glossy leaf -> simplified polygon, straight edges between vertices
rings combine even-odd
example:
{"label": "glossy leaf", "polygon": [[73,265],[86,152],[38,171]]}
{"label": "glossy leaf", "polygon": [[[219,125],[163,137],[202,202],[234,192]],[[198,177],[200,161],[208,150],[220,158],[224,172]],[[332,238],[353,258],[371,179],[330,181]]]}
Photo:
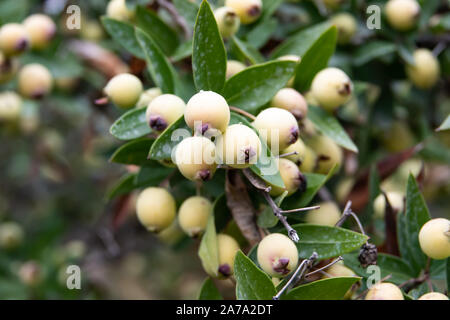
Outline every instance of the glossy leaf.
{"label": "glossy leaf", "polygon": [[210,215],[207,226],[199,247],[198,254],[201,260],[204,269],[209,275],[213,277],[217,277],[218,273],[219,263],[218,246],[215,226],[214,219],[214,215]]}
{"label": "glossy leaf", "polygon": [[238,107],[246,111],[255,113],[258,108],[269,102],[278,91],[283,88],[292,76],[296,63],[289,61],[273,61],[262,64],[256,65],[249,67],[230,78],[226,83],[223,92],[224,96],[230,105]]}
{"label": "glossy leaf", "polygon": [[151,133],[151,129],[147,123],[145,116],[146,108],[141,108],[139,109],[133,109],[125,113],[118,119],[114,122],[110,129],[111,134],[118,139],[123,140],[129,140],[138,138],[142,137]]}
{"label": "glossy leaf", "polygon": [[195,24],[197,15],[199,8],[197,4],[196,3],[189,0],[173,0],[173,3],[180,15],[181,15],[185,18],[189,25],[193,28]]}
{"label": "glossy leaf", "polygon": [[247,257],[239,250],[235,258],[234,266],[236,282],[236,296],[238,300],[271,300],[276,293],[275,288],[270,278],[261,270]]}
{"label": "glossy leaf", "polygon": [[209,276],[204,282],[201,289],[198,299],[199,300],[223,300],[223,299],[220,293],[215,285],[213,281]]}
{"label": "glossy leaf", "polygon": [[235,36],[234,36],[230,39],[232,40],[233,50],[234,54],[240,58],[242,60],[247,60],[252,64],[256,64],[264,62],[264,59],[257,49],[248,43],[247,43],[242,40],[241,40]]}
{"label": "glossy leaf", "polygon": [[349,150],[354,152],[358,152],[358,149],[354,143],[350,138],[344,129],[333,115],[319,107],[313,106],[308,106],[308,117],[315,126],[320,131],[331,139],[339,145]]}
{"label": "glossy leaf", "polygon": [[101,20],[103,25],[105,29],[112,38],[126,50],[135,56],[139,58],[144,59],[145,55],[140,46],[134,34],[135,34],[134,28],[131,24],[113,19],[106,17],[102,17]]}
{"label": "glossy leaf", "polygon": [[147,158],[148,152],[154,140],[148,139],[139,139],[127,143],[118,148],[111,157],[109,161],[113,162],[125,164],[144,165],[150,162]]}
{"label": "glossy leaf", "polygon": [[172,158],[172,153],[174,149],[181,140],[187,137],[191,136],[191,130],[184,121],[184,117],[182,116],[176,121],[162,132],[159,136],[155,141],[152,146],[149,153],[149,158],[156,160],[166,160]]}
{"label": "glossy leaf", "polygon": [[203,1],[200,7],[197,18],[194,30],[192,64],[193,68],[194,80],[197,90],[205,90],[221,92],[225,82],[226,66],[227,61],[225,48],[213,13],[209,4],[207,1]]}
{"label": "glossy leaf", "polygon": [[356,277],[334,277],[336,278],[331,278],[319,280],[303,285],[297,287],[291,290],[284,296],[282,296],[282,300],[342,300],[347,291],[352,287],[353,283],[354,284],[362,278]]}
{"label": "glossy leaf", "polygon": [[370,41],[357,49],[352,63],[356,66],[361,66],[379,57],[382,57],[395,52],[396,50],[396,45],[390,42],[384,41]]}

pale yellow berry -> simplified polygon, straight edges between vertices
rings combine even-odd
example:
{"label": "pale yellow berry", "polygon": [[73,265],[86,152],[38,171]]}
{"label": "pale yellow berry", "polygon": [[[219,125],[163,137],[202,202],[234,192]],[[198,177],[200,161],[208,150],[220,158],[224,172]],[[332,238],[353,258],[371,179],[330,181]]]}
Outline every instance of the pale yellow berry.
{"label": "pale yellow berry", "polygon": [[431,293],[427,293],[418,298],[418,300],[449,300],[449,298],[445,295],[441,293],[437,292],[429,292]]}
{"label": "pale yellow berry", "polygon": [[191,237],[195,237],[200,235],[205,230],[209,217],[212,213],[213,207],[210,201],[206,198],[199,196],[194,196],[185,200],[182,204],[179,210],[178,217],[179,224],[183,231]]}
{"label": "pale yellow berry", "polygon": [[160,88],[154,87],[156,88],[151,88],[144,91],[140,96],[139,100],[136,105],[138,109],[139,108],[148,107],[148,106],[153,100],[154,99],[159,96],[162,95],[162,92]]}
{"label": "pale yellow berry", "polygon": [[311,87],[311,92],[321,107],[328,111],[333,111],[340,106],[345,103],[350,99],[353,89],[353,85],[349,77],[341,70],[337,68],[331,67],[332,68],[327,68],[317,73],[313,80]]}
{"label": "pale yellow berry", "polygon": [[258,244],[257,254],[257,259],[259,264],[264,271],[272,277],[284,277],[293,271],[297,266],[299,257],[297,248],[293,241],[285,235],[278,233],[273,233],[263,238],[264,239]]}
{"label": "pale yellow berry", "polygon": [[409,78],[413,84],[419,88],[424,89],[428,89],[432,87],[436,84],[439,79],[440,75],[440,69],[439,62],[430,50],[422,48],[415,50],[413,55],[415,65],[406,65],[406,72]]}
{"label": "pale yellow berry", "polygon": [[443,218],[436,218],[429,221],[423,225],[419,233],[419,240],[420,246],[423,252],[429,257],[433,259],[444,259],[450,257],[450,220]]}
{"label": "pale yellow berry", "polygon": [[184,138],[177,146],[175,152],[175,157],[174,162],[183,176],[190,180],[197,181],[206,181],[211,179],[215,172],[217,165],[215,161],[215,144],[210,140],[201,136],[193,136],[195,137]]}
{"label": "pale yellow berry", "polygon": [[171,246],[172,245],[176,245],[185,235],[184,231],[181,228],[177,219],[174,219],[174,220],[170,226],[164,229],[157,234],[158,239],[164,243]]}
{"label": "pale yellow berry", "polygon": [[235,75],[236,74],[246,69],[246,65],[238,61],[234,60],[228,60],[227,63],[226,75],[226,79],[228,79]]}
{"label": "pale yellow berry", "polygon": [[271,101],[271,106],[284,109],[292,113],[297,120],[301,120],[306,117],[308,109],[308,105],[306,101],[302,95],[294,89],[290,88],[284,88],[280,90],[276,94]]}
{"label": "pale yellow berry", "polygon": [[235,257],[240,248],[238,242],[232,237],[226,234],[217,234],[218,247],[219,259],[219,264],[218,273],[220,278],[228,277],[234,273],[234,263]]}
{"label": "pale yellow berry", "polygon": [[304,190],[306,189],[306,180],[296,164],[290,160],[283,158],[279,158],[277,161],[278,166],[281,177],[285,186],[283,189],[274,185],[270,185],[271,189],[270,194],[273,196],[278,196],[282,194],[286,191],[288,191],[287,196],[291,195],[299,189]]}
{"label": "pale yellow berry", "polygon": [[365,300],[404,300],[404,298],[401,290],[395,285],[391,283],[377,283],[369,290],[365,298]]}
{"label": "pale yellow berry", "polygon": [[139,194],[136,205],[137,216],[142,225],[152,232],[158,232],[170,226],[174,219],[175,219],[176,207],[175,201],[173,197],[166,189],[157,187],[150,187],[145,189]]}
{"label": "pale yellow berry", "polygon": [[235,124],[228,127],[225,133],[217,138],[216,147],[217,151],[216,156],[219,163],[228,165],[235,168],[246,168],[256,163],[260,155],[262,148],[260,140],[258,136],[254,130],[242,124]]}
{"label": "pale yellow berry", "polygon": [[296,142],[292,144],[285,149],[280,152],[280,154],[287,154],[295,152],[297,153],[288,156],[286,156],[283,158],[290,160],[296,164],[298,166],[299,166],[303,163],[307,150],[306,152],[306,147],[303,141],[299,138]]}
{"label": "pale yellow berry", "polygon": [[16,23],[10,23],[3,25],[0,29],[0,49],[5,56],[12,56],[17,55],[27,50],[30,46],[30,37],[26,29],[23,25]]}
{"label": "pale yellow berry", "polygon": [[30,261],[25,263],[19,268],[18,273],[20,279],[24,284],[28,286],[33,287],[39,284],[43,279],[42,269],[41,267],[37,262],[33,261]]}
{"label": "pale yellow berry", "polygon": [[41,98],[46,95],[51,91],[53,84],[53,78],[51,74],[48,69],[44,66],[36,63],[32,63],[24,66],[20,71],[18,77],[18,82],[19,90],[20,94],[28,98],[37,99]]}
{"label": "pale yellow berry", "polygon": [[293,115],[289,111],[278,108],[268,108],[259,113],[253,123],[253,125],[258,131],[261,137],[267,144],[270,149],[276,153],[280,150],[286,149],[289,145],[294,143],[297,141],[299,134],[299,129],[297,121]]}
{"label": "pale yellow berry", "polygon": [[[401,193],[391,191],[393,192],[386,192],[386,195],[390,204],[392,208],[398,212],[402,212],[404,208],[404,197]],[[374,214],[376,218],[383,219],[385,215],[386,203],[385,195],[381,194],[377,196],[377,197],[374,201]]]}
{"label": "pale yellow berry", "polygon": [[153,99],[149,104],[146,111],[146,120],[149,125],[154,131],[161,132],[181,117],[182,117],[186,106],[182,99],[172,94],[163,94]]}
{"label": "pale yellow berry", "polygon": [[356,33],[357,29],[357,23],[355,18],[351,14],[347,13],[341,13],[334,15],[331,19],[331,23],[336,26],[338,33],[338,42],[341,44],[346,44],[350,42],[350,41]]}
{"label": "pale yellow berry", "polygon": [[43,49],[47,47],[55,35],[56,33],[56,26],[52,19],[48,16],[43,14],[33,14],[24,20],[23,24],[28,33],[30,37],[31,43],[31,47],[35,49]]}
{"label": "pale yellow berry", "polygon": [[107,4],[106,15],[109,17],[117,20],[126,21],[130,20],[134,17],[134,13],[133,11],[128,9],[126,5],[126,0],[112,0]]}
{"label": "pale yellow berry", "polygon": [[127,73],[123,73],[115,76],[111,79],[109,81],[104,89],[105,93],[110,100],[119,107],[124,108],[130,108],[135,106],[139,99],[142,93],[143,89],[142,83],[139,78],[131,74]]}
{"label": "pale yellow berry", "polygon": [[341,148],[332,140],[326,136],[322,135],[317,135],[308,140],[309,145],[314,151],[317,156],[317,162],[316,171],[322,174],[326,174],[336,165],[338,170],[342,164],[343,158],[343,153]]}
{"label": "pale yellow berry", "polygon": [[184,115],[186,123],[189,127],[197,132],[205,133],[208,129],[217,130],[224,132],[226,131],[230,118],[230,111],[227,101],[220,95],[211,91],[201,91],[190,98],[186,106]]}
{"label": "pale yellow berry", "polygon": [[19,118],[22,110],[22,101],[21,97],[14,92],[10,91],[5,92],[0,94],[0,120],[15,120]]}
{"label": "pale yellow berry", "polygon": [[317,156],[315,152],[308,146],[305,146],[305,154],[303,158],[303,160],[299,167],[301,171],[301,172],[310,173],[314,171],[316,166],[317,160]]}
{"label": "pale yellow berry", "polygon": [[386,4],[384,9],[385,11],[386,17],[389,23],[393,28],[401,31],[405,31],[413,28],[416,24],[420,14],[420,6],[416,0],[389,0]]}
{"label": "pale yellow berry", "polygon": [[261,15],[262,11],[262,0],[225,0],[225,6],[233,8],[236,13],[240,18],[241,24],[248,24],[252,23],[258,19]]}
{"label": "pale yellow berry", "polygon": [[24,237],[24,232],[22,227],[18,224],[14,222],[6,222],[0,225],[0,248],[7,250],[16,248],[22,244]]}
{"label": "pale yellow berry", "polygon": [[325,276],[323,277],[355,277],[356,275],[354,271],[347,267],[346,267],[342,261],[340,261],[331,266],[325,270]]}
{"label": "pale yellow berry", "polygon": [[104,36],[104,32],[102,27],[100,23],[99,23],[95,20],[85,20],[87,21],[82,21],[82,25],[81,27],[80,34],[81,38],[88,41],[97,42],[101,40]]}
{"label": "pale yellow berry", "polygon": [[355,184],[355,179],[352,177],[346,177],[341,180],[338,183],[335,189],[336,189],[335,193],[337,202],[340,203],[345,202],[353,188]]}
{"label": "pale yellow berry", "polygon": [[309,211],[305,217],[305,221],[310,224],[320,225],[327,226],[335,226],[341,217],[341,212],[339,208],[335,202],[331,201],[326,201],[328,202],[324,202],[317,204],[321,207],[318,209]]}
{"label": "pale yellow berry", "polygon": [[[301,57],[296,55],[285,55],[280,57],[276,60],[285,61],[291,61],[297,63],[298,63],[301,61]],[[293,87],[295,79],[295,76],[290,78],[286,85],[288,87]]]}
{"label": "pale yellow berry", "polygon": [[229,7],[220,7],[214,11],[214,15],[218,26],[219,31],[223,38],[228,38],[234,35],[238,31],[240,24],[240,19],[234,9]]}

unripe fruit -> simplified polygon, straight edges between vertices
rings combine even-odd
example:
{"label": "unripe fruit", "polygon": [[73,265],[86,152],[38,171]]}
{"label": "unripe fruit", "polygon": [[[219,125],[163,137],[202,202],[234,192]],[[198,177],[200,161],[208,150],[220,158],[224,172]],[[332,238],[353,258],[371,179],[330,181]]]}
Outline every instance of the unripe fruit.
{"label": "unripe fruit", "polygon": [[279,158],[277,161],[280,174],[286,188],[282,188],[272,185],[270,186],[272,187],[270,193],[273,196],[278,196],[284,193],[284,191],[288,191],[288,196],[294,194],[298,189],[305,190],[306,188],[306,179],[300,171],[298,167],[295,163],[290,160],[283,158]]}
{"label": "unripe fruit", "polygon": [[225,6],[229,7],[234,9],[236,13],[240,18],[241,24],[249,24],[257,20],[260,16],[262,12],[262,0],[225,0]]}
{"label": "unripe fruit", "polygon": [[335,25],[337,29],[338,33],[338,42],[341,44],[347,44],[355,34],[357,30],[357,23],[355,18],[351,14],[345,13],[339,13],[331,18],[331,23]]}
{"label": "unripe fruit", "polygon": [[332,201],[323,202],[318,204],[321,208],[314,210],[308,212],[305,218],[305,221],[310,224],[320,225],[327,226],[335,226],[341,217],[341,213],[336,203]]}
{"label": "unripe fruit", "polygon": [[230,109],[225,99],[220,95],[211,91],[201,91],[190,98],[186,106],[184,115],[187,125],[196,132],[205,133],[208,129],[218,130],[224,133],[227,128],[230,118]]}
{"label": "unripe fruit", "polygon": [[239,245],[237,241],[232,237],[228,235],[224,234],[218,234],[217,237],[218,244],[219,262],[219,267],[218,269],[219,277],[227,277],[234,274],[234,262],[236,254],[239,249]]}
{"label": "unripe fruit", "polygon": [[213,142],[206,138],[201,136],[193,136],[195,137],[184,138],[177,146],[175,152],[175,157],[174,162],[183,176],[190,180],[197,181],[206,181],[211,179],[216,169],[215,154],[215,146]]}
{"label": "unripe fruit", "polygon": [[394,121],[387,130],[385,130],[382,137],[383,145],[388,151],[393,152],[400,152],[415,145],[415,138],[410,128],[408,123],[401,121]]}
{"label": "unripe fruit", "polygon": [[146,113],[146,120],[149,125],[154,131],[161,132],[177,120],[183,115],[186,105],[182,99],[172,94],[164,94],[157,97],[150,102],[147,108]]}
{"label": "unripe fruit", "polygon": [[385,11],[386,17],[389,23],[393,28],[401,31],[405,31],[410,29],[414,27],[417,21],[420,14],[420,6],[416,0],[389,0],[386,4],[384,9]]}
{"label": "unripe fruit", "polygon": [[326,277],[352,277],[356,276],[355,272],[349,268],[345,266],[343,262],[341,261],[340,261],[331,266],[325,270],[326,274],[325,278]]}
{"label": "unripe fruit", "polygon": [[317,73],[313,80],[311,87],[311,91],[314,97],[322,108],[329,111],[332,111],[349,100],[352,94],[353,86],[349,77],[341,70],[337,68],[327,68]]}
{"label": "unripe fruit", "polygon": [[445,295],[441,293],[437,292],[429,292],[431,293],[427,293],[418,298],[418,300],[449,300],[449,298]]}
{"label": "unripe fruit", "polygon": [[276,94],[271,101],[271,106],[274,107],[284,109],[292,113],[297,120],[300,120],[306,117],[308,109],[308,106],[306,101],[302,95],[294,89],[290,88],[284,88],[280,90]]}
{"label": "unripe fruit", "polygon": [[322,135],[318,135],[311,138],[308,142],[310,147],[313,149],[317,156],[317,163],[316,172],[323,174],[327,174],[332,169],[335,164],[338,170],[341,165],[343,160],[343,153],[341,148],[332,140],[326,136]]}
{"label": "unripe fruit", "polygon": [[104,89],[105,94],[111,99],[113,103],[122,108],[130,108],[134,106],[138,101],[143,90],[143,85],[139,78],[131,74],[127,73],[117,75],[110,80],[109,81]]}
{"label": "unripe fruit", "polygon": [[227,63],[226,75],[226,79],[228,79],[235,75],[236,74],[246,69],[246,65],[238,61],[234,60],[228,60]]}
{"label": "unripe fruit", "polygon": [[340,180],[336,186],[335,190],[335,194],[337,202],[340,203],[345,202],[353,188],[355,184],[355,179],[352,177],[346,177],[341,180]]}
{"label": "unripe fruit", "polygon": [[284,277],[293,271],[297,266],[299,257],[297,248],[293,241],[285,235],[278,233],[273,233],[263,238],[264,239],[258,244],[257,254],[257,259],[259,264],[264,271],[272,277]]}
{"label": "unripe fruit", "polygon": [[22,96],[33,99],[38,99],[43,97],[48,94],[51,90],[53,85],[53,78],[51,74],[48,69],[44,66],[36,63],[32,63],[24,66],[20,71],[18,77],[18,81],[19,91]]}
{"label": "unripe fruit", "polygon": [[433,259],[444,259],[450,256],[450,220],[443,218],[437,218],[429,221],[423,225],[419,233],[419,240],[420,246],[423,252],[429,257]]}
{"label": "unripe fruit", "polygon": [[217,161],[235,168],[245,168],[256,163],[260,155],[262,148],[260,140],[256,132],[247,126],[240,124],[235,124],[228,127],[225,133],[217,138],[216,146],[217,152]]}
{"label": "unripe fruit", "polygon": [[413,83],[416,87],[423,89],[428,89],[432,87],[436,84],[439,79],[440,73],[440,69],[439,62],[430,50],[424,48],[415,50],[413,55],[415,65],[406,65],[406,72],[409,78]]}
{"label": "unripe fruit", "polygon": [[14,120],[19,118],[21,113],[22,107],[22,101],[21,97],[14,92],[10,91],[5,92],[0,94],[0,120]]}
{"label": "unripe fruit", "polygon": [[33,14],[24,20],[23,24],[29,35],[31,43],[31,47],[35,49],[41,49],[46,48],[53,38],[56,33],[56,26],[52,19],[46,15],[42,14]]}
{"label": "unripe fruit", "polygon": [[150,187],[145,189],[139,194],[136,205],[137,216],[142,225],[152,232],[158,232],[168,227],[173,221],[175,219],[176,207],[175,201],[173,197],[166,189],[157,187]]}
{"label": "unripe fruit", "polygon": [[191,237],[195,237],[200,235],[205,230],[209,217],[212,213],[213,207],[210,201],[204,197],[198,196],[194,196],[185,200],[182,204],[179,210],[178,217],[179,224],[183,231]]}
{"label": "unripe fruit", "polygon": [[88,20],[82,22],[82,27],[80,30],[80,35],[82,39],[94,42],[97,42],[101,40],[104,36],[104,32],[102,27],[100,23],[99,23],[95,20]]}
{"label": "unripe fruit", "polygon": [[[292,61],[296,63],[298,63],[301,61],[301,57],[296,55],[286,55],[278,58],[278,60],[285,61]],[[288,87],[293,87],[295,79],[295,76],[294,76],[290,78],[286,85]]]}
{"label": "unripe fruit", "polygon": [[23,52],[29,48],[30,44],[30,38],[28,33],[24,26],[20,24],[14,23],[9,23],[2,26],[0,30],[0,49],[5,56],[10,56],[17,55]]}
{"label": "unripe fruit", "polygon": [[229,7],[221,7],[214,11],[215,20],[216,19],[219,31],[223,38],[228,38],[234,35],[238,31],[240,24],[240,19],[234,9]]}
{"label": "unripe fruit", "polygon": [[156,88],[151,88],[144,91],[140,96],[139,100],[136,105],[138,109],[139,108],[148,107],[148,106],[153,100],[154,99],[159,96],[162,95],[162,92],[160,88],[154,87]]}
{"label": "unripe fruit", "polygon": [[[386,195],[390,204],[392,208],[398,212],[402,212],[404,208],[404,197],[401,193],[397,192],[386,192]],[[374,201],[374,213],[375,217],[383,219],[385,215],[386,204],[386,200],[384,195],[380,193]]]}
{"label": "unripe fruit", "polygon": [[171,245],[176,245],[181,239],[185,237],[185,234],[179,225],[179,224],[176,218],[170,226],[159,232],[157,236],[159,240],[168,245],[173,246]]}
{"label": "unripe fruit", "polygon": [[24,233],[23,228],[18,224],[14,222],[7,222],[0,225],[0,248],[7,250],[13,249],[21,245],[22,241],[23,243]]}
{"label": "unripe fruit", "polygon": [[323,0],[324,5],[328,8],[331,9],[336,9],[346,0]]}
{"label": "unripe fruit", "polygon": [[299,134],[299,129],[298,124],[294,116],[286,110],[278,108],[268,108],[259,113],[253,123],[253,125],[258,131],[262,139],[264,139],[269,147],[274,151],[287,149],[286,148],[297,141]]}
{"label": "unripe fruit", "polygon": [[134,16],[134,12],[128,9],[126,5],[126,0],[112,0],[107,4],[106,15],[109,17],[117,20],[126,21],[131,20]]}
{"label": "unripe fruit", "polygon": [[4,57],[4,53],[0,52],[0,84],[2,84],[11,80],[17,72],[17,71],[19,67],[19,63],[17,59]]}
{"label": "unripe fruit", "polygon": [[41,282],[43,277],[42,272],[41,266],[37,263],[33,261],[31,261],[24,263],[20,268],[18,274],[19,272],[19,277],[24,284],[31,287],[35,286]]}
{"label": "unripe fruit", "polygon": [[317,163],[317,156],[315,152],[308,146],[305,146],[305,153],[302,162],[299,167],[301,171],[301,172],[310,173],[314,171]]}
{"label": "unripe fruit", "polygon": [[395,285],[391,283],[377,283],[369,290],[365,298],[365,300],[404,300],[404,298],[401,290]]}
{"label": "unripe fruit", "polygon": [[306,147],[302,140],[299,138],[296,142],[292,144],[285,149],[280,152],[280,154],[286,154],[294,152],[297,152],[297,154],[293,154],[285,157],[284,158],[289,160],[293,162],[298,166],[300,166],[303,162],[305,157],[306,151]]}

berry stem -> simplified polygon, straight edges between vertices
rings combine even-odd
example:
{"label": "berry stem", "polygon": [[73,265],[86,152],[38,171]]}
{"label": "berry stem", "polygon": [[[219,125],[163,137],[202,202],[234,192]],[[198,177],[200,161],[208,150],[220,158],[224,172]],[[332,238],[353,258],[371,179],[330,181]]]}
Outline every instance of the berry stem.
{"label": "berry stem", "polygon": [[309,277],[328,268],[340,261],[344,260],[342,256],[340,256],[334,260],[330,263],[326,265],[325,266],[315,270],[311,272],[306,274],[304,278]]}
{"label": "berry stem", "polygon": [[230,110],[234,111],[241,114],[254,121],[256,118],[255,116],[239,108],[233,106],[229,106]]}

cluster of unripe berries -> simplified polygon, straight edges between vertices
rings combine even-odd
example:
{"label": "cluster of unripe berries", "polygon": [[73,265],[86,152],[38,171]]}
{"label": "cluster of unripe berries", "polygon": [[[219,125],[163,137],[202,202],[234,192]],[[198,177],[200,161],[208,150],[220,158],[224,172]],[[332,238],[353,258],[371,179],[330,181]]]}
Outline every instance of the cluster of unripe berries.
{"label": "cluster of unripe berries", "polygon": [[28,64],[20,67],[17,57],[29,49],[38,50],[45,49],[50,43],[56,33],[56,27],[51,18],[43,14],[33,14],[25,19],[22,24],[16,23],[7,23],[0,28],[0,84],[10,81],[17,75],[18,92],[20,96],[13,92],[5,92],[0,95],[0,120],[10,120],[19,118],[22,107],[22,101],[21,97],[32,99],[39,99],[46,95],[51,91],[53,84],[53,78],[49,70],[41,64],[35,63]]}

